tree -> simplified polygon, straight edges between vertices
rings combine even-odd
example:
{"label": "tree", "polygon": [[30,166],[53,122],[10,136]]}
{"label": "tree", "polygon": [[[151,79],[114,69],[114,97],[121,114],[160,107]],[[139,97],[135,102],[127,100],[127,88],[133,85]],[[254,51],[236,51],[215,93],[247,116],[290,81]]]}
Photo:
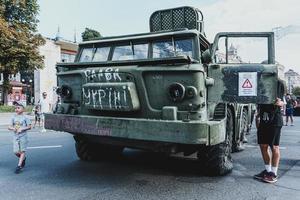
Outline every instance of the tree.
{"label": "tree", "polygon": [[39,7],[36,0],[0,0],[0,71],[3,75],[3,98],[5,102],[9,85],[9,75],[17,73],[24,70],[29,71],[33,71],[37,69],[43,68],[43,57],[39,53],[38,47],[46,43],[40,34],[36,34],[38,21],[37,16],[39,9]]}
{"label": "tree", "polygon": [[82,38],[83,41],[87,41],[95,39],[100,38],[102,37],[100,33],[97,31],[89,28],[85,28],[85,31],[81,34]]}
{"label": "tree", "polygon": [[292,94],[296,96],[300,96],[300,87],[296,86],[298,87],[294,87],[292,90]]}

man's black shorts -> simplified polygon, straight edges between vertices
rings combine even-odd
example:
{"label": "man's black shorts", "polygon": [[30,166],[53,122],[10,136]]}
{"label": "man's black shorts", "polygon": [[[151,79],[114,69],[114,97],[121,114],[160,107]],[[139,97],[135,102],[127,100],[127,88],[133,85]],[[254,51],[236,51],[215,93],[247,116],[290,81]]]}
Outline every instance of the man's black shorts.
{"label": "man's black shorts", "polygon": [[280,141],[281,130],[281,126],[269,126],[265,127],[261,126],[263,127],[259,127],[257,133],[258,144],[266,144],[278,146]]}

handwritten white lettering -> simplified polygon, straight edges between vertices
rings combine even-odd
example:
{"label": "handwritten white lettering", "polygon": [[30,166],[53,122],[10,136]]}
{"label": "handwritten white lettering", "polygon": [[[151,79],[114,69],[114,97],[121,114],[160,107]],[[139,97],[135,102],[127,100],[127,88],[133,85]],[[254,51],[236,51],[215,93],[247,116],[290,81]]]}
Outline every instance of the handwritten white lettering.
{"label": "handwritten white lettering", "polygon": [[111,87],[101,88],[97,88],[93,89],[92,87],[86,88],[84,87],[82,90],[82,94],[84,105],[94,107],[92,108],[109,109],[119,109],[128,108],[129,106],[127,96],[129,95],[128,90],[129,87],[123,86],[124,87],[117,88]]}
{"label": "handwritten white lettering", "polygon": [[83,93],[83,100],[85,105],[87,105],[91,104],[91,97],[89,88],[86,92],[85,89],[85,88],[82,89]]}
{"label": "handwritten white lettering", "polygon": [[96,82],[107,81],[105,82],[114,81],[122,81],[122,79],[119,73],[119,69],[117,67],[116,69],[112,68],[106,68],[104,69],[99,69],[98,71],[94,69],[87,69],[84,71],[84,75],[87,83],[88,82],[92,81]]}

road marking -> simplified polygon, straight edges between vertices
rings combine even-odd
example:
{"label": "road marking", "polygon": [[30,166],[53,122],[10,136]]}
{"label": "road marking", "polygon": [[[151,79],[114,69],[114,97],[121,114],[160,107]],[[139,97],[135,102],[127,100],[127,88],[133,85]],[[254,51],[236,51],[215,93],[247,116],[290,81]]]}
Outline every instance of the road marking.
{"label": "road marking", "polygon": [[290,132],[294,132],[292,133],[296,132],[294,133],[300,133],[300,131],[296,130],[284,130],[283,133]]}
{"label": "road marking", "polygon": [[[258,148],[260,146],[256,145],[247,145],[249,144],[245,145],[245,147],[254,148]],[[287,148],[285,147],[279,147],[279,149],[281,149],[285,150]]]}
{"label": "road marking", "polygon": [[61,145],[57,145],[53,146],[39,146],[31,147],[27,147],[27,149],[42,149],[55,148],[60,148],[63,146]]}
{"label": "road marking", "polygon": [[247,144],[246,146],[245,144],[245,147],[256,148],[259,146],[255,145],[251,145]]}

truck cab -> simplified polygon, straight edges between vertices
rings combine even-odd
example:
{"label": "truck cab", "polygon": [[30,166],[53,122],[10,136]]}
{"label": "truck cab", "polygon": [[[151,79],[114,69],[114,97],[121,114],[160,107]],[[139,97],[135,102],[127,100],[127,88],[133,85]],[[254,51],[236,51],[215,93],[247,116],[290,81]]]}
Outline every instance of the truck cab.
{"label": "truck cab", "polygon": [[[77,156],[83,160],[90,160],[109,155],[121,153],[124,147],[136,148],[172,154],[182,152],[187,156],[197,152],[197,157],[209,174],[222,175],[229,173],[232,169],[231,152],[237,150],[242,145],[245,132],[249,127],[253,104],[262,103],[266,104],[271,103],[276,97],[281,95],[281,83],[279,79],[274,57],[274,33],[221,33],[217,35],[214,43],[210,43],[205,37],[202,13],[197,9],[190,7],[181,7],[171,9],[156,11],[150,16],[150,33],[101,38],[81,43],[74,63],[57,63],[57,70],[58,87],[57,92],[62,101],[55,113],[46,114],[45,127],[52,130],[65,131],[74,135]],[[231,63],[228,54],[228,38],[249,37],[267,38],[268,57],[266,63]],[[225,37],[224,44],[225,54],[217,54],[222,49],[219,41]]]}

